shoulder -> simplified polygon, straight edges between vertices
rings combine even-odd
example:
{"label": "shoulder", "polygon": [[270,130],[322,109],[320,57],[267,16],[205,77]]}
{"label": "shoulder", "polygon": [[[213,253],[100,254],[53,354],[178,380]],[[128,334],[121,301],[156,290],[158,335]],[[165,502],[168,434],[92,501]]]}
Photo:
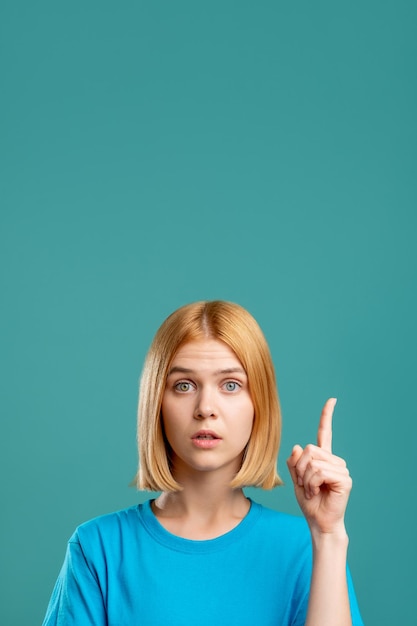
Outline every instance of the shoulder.
{"label": "shoulder", "polygon": [[296,545],[301,549],[311,546],[311,534],[307,523],[304,517],[294,515],[274,510],[266,507],[255,502],[251,502],[257,514],[256,532],[261,535],[267,540],[274,543],[278,541],[280,545],[294,546]]}
{"label": "shoulder", "polygon": [[70,543],[93,544],[97,542],[102,544],[108,538],[116,542],[118,537],[124,536],[134,531],[138,524],[139,509],[140,505],[136,505],[131,507],[96,517],[79,525],[69,540]]}
{"label": "shoulder", "polygon": [[258,513],[260,523],[266,526],[283,531],[291,531],[301,535],[306,533],[309,534],[309,529],[306,521],[304,517],[281,512],[264,506],[253,501],[252,500],[252,505]]}
{"label": "shoulder", "polygon": [[279,580],[284,576],[287,589],[293,589],[294,585],[304,590],[308,587],[308,582],[311,574],[312,554],[311,532],[304,518],[270,509],[256,503],[251,504],[258,517],[244,540],[246,542],[245,549],[246,555],[251,554],[258,565],[260,564],[264,572],[268,572],[271,580]]}

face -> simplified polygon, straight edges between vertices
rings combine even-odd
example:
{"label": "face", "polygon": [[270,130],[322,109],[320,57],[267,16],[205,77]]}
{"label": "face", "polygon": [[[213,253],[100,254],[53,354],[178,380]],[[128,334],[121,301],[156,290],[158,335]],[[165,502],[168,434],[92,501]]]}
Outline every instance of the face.
{"label": "face", "polygon": [[210,339],[185,343],[175,355],[169,371],[162,403],[162,418],[166,436],[173,452],[173,461],[174,477],[178,480],[199,472],[209,472],[222,473],[229,482],[240,469],[243,453],[251,434],[254,416],[254,407],[249,393],[247,376],[240,361],[232,350],[222,341]]}

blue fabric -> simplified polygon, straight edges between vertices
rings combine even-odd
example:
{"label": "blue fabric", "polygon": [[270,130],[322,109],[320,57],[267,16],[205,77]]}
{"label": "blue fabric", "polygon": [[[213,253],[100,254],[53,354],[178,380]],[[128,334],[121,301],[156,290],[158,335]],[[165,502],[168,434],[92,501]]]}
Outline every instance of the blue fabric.
{"label": "blue fabric", "polygon": [[[311,542],[309,529],[304,519],[273,511],[253,502],[247,515],[238,526],[226,534],[212,540],[196,541],[179,538],[165,530],[154,515],[149,502],[97,518],[80,526],[69,541],[66,558],[53,592],[43,626],[140,626],[192,626],[234,625],[245,626],[299,626],[305,623],[311,572]],[[354,626],[363,626],[350,578],[348,571],[349,592]]]}

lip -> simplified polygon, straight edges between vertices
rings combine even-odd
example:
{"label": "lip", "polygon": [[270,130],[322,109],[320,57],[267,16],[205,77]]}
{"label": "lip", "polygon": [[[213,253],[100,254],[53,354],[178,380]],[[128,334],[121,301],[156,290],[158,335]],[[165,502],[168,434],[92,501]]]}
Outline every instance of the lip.
{"label": "lip", "polygon": [[[201,449],[210,449],[216,447],[222,440],[218,434],[211,430],[207,430],[203,429],[198,431],[192,435],[191,439],[193,444],[197,447]],[[210,437],[206,438],[203,437]]]}
{"label": "lip", "polygon": [[206,436],[211,437],[214,439],[221,439],[221,437],[214,431],[205,429],[201,429],[192,435],[192,439],[193,439]]}

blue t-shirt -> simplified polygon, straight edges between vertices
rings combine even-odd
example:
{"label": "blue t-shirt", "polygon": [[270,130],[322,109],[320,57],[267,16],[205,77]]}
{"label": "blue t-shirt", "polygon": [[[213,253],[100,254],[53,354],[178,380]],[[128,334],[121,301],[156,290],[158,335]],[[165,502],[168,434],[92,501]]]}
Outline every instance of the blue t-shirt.
{"label": "blue t-shirt", "polygon": [[[64,564],[52,594],[43,626],[193,626],[233,625],[246,626],[300,626],[305,623],[312,566],[311,535],[304,518],[276,512],[253,502],[246,517],[231,531],[214,539],[199,541],[184,539],[170,533],[157,521],[149,502],[94,519],[80,526],[70,539]],[[363,626],[348,571],[348,580],[353,626]]]}

